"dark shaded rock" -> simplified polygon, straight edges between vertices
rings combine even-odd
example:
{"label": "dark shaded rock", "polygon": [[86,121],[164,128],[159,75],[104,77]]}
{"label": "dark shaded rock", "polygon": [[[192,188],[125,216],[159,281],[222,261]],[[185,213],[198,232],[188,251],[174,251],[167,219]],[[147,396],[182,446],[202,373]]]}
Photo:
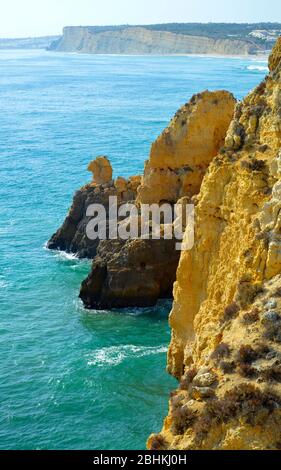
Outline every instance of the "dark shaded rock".
{"label": "dark shaded rock", "polygon": [[108,217],[109,203],[109,196],[117,196],[119,204],[135,199],[136,193],[133,189],[127,188],[126,191],[120,192],[114,185],[113,180],[111,183],[103,184],[88,184],[75,193],[72,205],[66,218],[62,225],[49,241],[47,247],[52,250],[60,250],[75,254],[80,258],[94,258],[97,252],[99,240],[90,240],[87,236],[86,231],[86,227],[91,217],[86,216],[88,206],[92,204],[102,204],[105,208]]}
{"label": "dark shaded rock", "polygon": [[109,240],[100,242],[96,256],[93,261],[92,270],[87,279],[82,282],[80,297],[87,308],[103,309],[131,307],[145,307],[154,305],[159,298],[168,298],[172,296],[172,290],[180,254],[175,248],[175,241],[162,239],[158,240],[148,240],[137,239],[128,241],[118,240]]}

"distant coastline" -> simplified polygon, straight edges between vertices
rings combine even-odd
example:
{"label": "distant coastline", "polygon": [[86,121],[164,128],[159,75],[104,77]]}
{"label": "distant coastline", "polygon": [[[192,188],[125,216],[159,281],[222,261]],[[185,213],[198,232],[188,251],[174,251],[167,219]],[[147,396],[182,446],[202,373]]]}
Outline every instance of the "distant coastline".
{"label": "distant coastline", "polygon": [[224,23],[172,23],[168,24],[136,25],[98,26],[65,26],[62,36],[47,36],[32,38],[0,38],[0,49],[44,49],[57,52],[71,52],[104,55],[190,55],[220,57],[240,57],[251,56],[259,58],[268,56],[274,42],[281,33],[281,23],[232,24]]}
{"label": "distant coastline", "polygon": [[[136,53],[132,54],[126,53],[95,53],[95,54],[76,51],[71,52],[67,52],[63,51],[64,54],[73,55],[88,55],[103,56],[114,57],[118,56],[127,57],[148,57],[146,56],[155,57],[188,57],[201,58],[224,59],[235,59],[239,60],[248,59],[254,62],[263,62],[267,63],[269,55],[269,52],[263,53],[259,55],[255,55],[249,54],[245,55],[225,54],[216,54],[208,53],[204,54],[192,53],[156,53],[152,54]],[[47,52],[55,52],[49,49],[48,48]]]}
{"label": "distant coastline", "polygon": [[21,49],[48,49],[54,41],[58,40],[61,36],[41,36],[43,37],[17,38],[0,38],[0,50],[7,50],[12,49],[10,50]]}
{"label": "distant coastline", "polygon": [[254,56],[267,55],[270,51],[274,42],[281,33],[281,23],[238,24],[210,23],[206,24],[196,23],[172,23],[170,24],[148,25],[138,25],[102,26],[68,26],[63,29],[63,35],[52,43],[48,49],[58,52],[72,52],[97,54],[158,55],[195,55],[230,56]]}

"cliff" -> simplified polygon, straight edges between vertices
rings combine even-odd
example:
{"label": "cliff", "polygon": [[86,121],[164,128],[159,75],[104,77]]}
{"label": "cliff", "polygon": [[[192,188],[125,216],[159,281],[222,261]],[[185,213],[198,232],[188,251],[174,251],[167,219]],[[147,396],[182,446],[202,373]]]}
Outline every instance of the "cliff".
{"label": "cliff", "polygon": [[[236,101],[230,93],[223,91],[212,92],[206,91],[195,96],[178,111],[168,126],[151,147],[151,152],[142,178],[132,177],[127,181],[122,178],[112,179],[112,168],[106,157],[99,157],[90,164],[88,169],[94,173],[93,182],[80,189],[75,195],[71,209],[62,226],[52,237],[48,244],[48,248],[69,251],[80,257],[93,258],[92,268],[89,275],[82,283],[80,296],[87,308],[106,309],[115,307],[144,306],[154,305],[159,298],[172,297],[172,289],[175,279],[180,253],[175,248],[176,239],[165,239],[163,223],[161,239],[134,239],[122,240],[117,237],[107,240],[91,240],[87,237],[86,226],[92,218],[86,215],[89,204],[100,203],[106,208],[106,217],[109,217],[109,196],[118,196],[118,207],[125,202],[135,202],[137,212],[136,216],[138,227],[142,224],[141,214],[139,208],[141,204],[154,203],[174,204],[180,199],[183,205],[191,202],[191,198],[199,191],[203,177],[210,162],[217,153],[224,142],[227,130],[232,119]],[[118,219],[118,224],[122,224],[122,219]],[[105,221],[108,230],[109,220]]]}
{"label": "cliff", "polygon": [[211,92],[206,91],[193,96],[189,103],[180,108],[168,126],[152,145],[149,160],[145,163],[144,173],[141,184],[138,190],[138,202],[144,204],[159,203],[163,201],[176,202],[182,197],[186,196],[190,198],[199,192],[202,180],[211,161],[223,144],[230,123],[234,114],[235,99],[229,92],[223,91]]}
{"label": "cliff", "polygon": [[227,134],[224,147],[212,161],[204,178],[196,203],[195,243],[193,249],[182,253],[177,272],[177,280],[174,286],[174,302],[170,317],[172,337],[168,355],[168,371],[180,380],[179,388],[171,395],[169,413],[161,433],[150,437],[148,443],[149,449],[281,449],[281,214],[281,37],[269,58],[270,75],[243,102],[238,104]]}
{"label": "cliff", "polygon": [[95,28],[78,26],[74,27],[64,27],[63,35],[59,41],[55,41],[51,46],[50,49],[62,52],[74,52],[100,54],[200,54],[243,55],[254,54],[266,51],[266,43],[262,41],[257,41],[253,37],[237,38],[228,35],[220,37],[213,37],[202,34],[195,35],[176,32],[161,29],[160,27],[132,26]]}
{"label": "cliff", "polygon": [[[231,94],[225,91],[211,92],[206,91],[195,96],[177,112],[170,124],[152,146],[149,160],[146,165],[144,175],[137,190],[136,205],[151,203],[176,203],[180,198],[183,204],[190,202],[193,195],[198,193],[202,180],[211,159],[215,156],[222,145],[234,112],[235,100]],[[159,298],[171,297],[180,253],[175,248],[175,239],[166,239],[162,235],[159,240],[151,239],[106,240],[100,242],[92,266],[91,272],[81,287],[80,296],[86,307],[100,309],[135,306],[142,307],[155,304]],[[142,223],[141,213],[137,214],[139,227]],[[162,229],[163,235],[165,228],[163,223]]]}
{"label": "cliff", "polygon": [[136,200],[137,207],[144,202],[173,203],[179,199],[195,203],[195,243],[191,250],[182,252],[179,261],[173,240],[119,239],[98,241],[89,256],[95,255],[89,277],[82,283],[80,295],[86,307],[99,309],[117,307],[153,305],[158,298],[170,295],[174,279],[174,302],[170,317],[172,337],[168,355],[168,371],[179,380],[179,387],[171,395],[169,413],[159,434],[153,434],[148,441],[148,448],[156,450],[225,449],[281,449],[281,181],[281,37],[269,57],[269,76],[240,103],[236,104],[232,95],[224,91],[206,92],[196,95],[178,111],[168,127],[154,143],[142,178],[112,180],[111,166],[104,156],[90,163],[89,170],[94,172],[94,181],[78,192],[66,221],[49,243],[50,248],[88,250],[88,242],[85,234],[86,212],[89,201],[100,201],[107,207],[109,194],[118,195],[118,201]]}

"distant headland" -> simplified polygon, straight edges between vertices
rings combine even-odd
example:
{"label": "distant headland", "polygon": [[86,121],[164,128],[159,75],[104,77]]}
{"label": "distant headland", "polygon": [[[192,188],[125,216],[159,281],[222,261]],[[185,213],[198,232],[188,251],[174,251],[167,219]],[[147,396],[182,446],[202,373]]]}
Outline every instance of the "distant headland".
{"label": "distant headland", "polygon": [[62,37],[52,43],[49,49],[56,51],[101,54],[186,54],[251,55],[264,54],[271,49],[277,38],[281,33],[281,23],[239,24],[213,23],[204,24],[200,23],[171,23],[170,24],[136,25],[104,26],[69,26],[64,28]]}
{"label": "distant headland", "polygon": [[70,52],[100,54],[192,54],[225,55],[256,55],[265,54],[270,51],[277,38],[281,33],[281,23],[255,23],[251,24],[223,23],[168,23],[166,24],[137,25],[97,26],[68,26],[64,28],[62,36],[49,36],[34,38],[0,39],[0,49],[45,49],[60,52]]}

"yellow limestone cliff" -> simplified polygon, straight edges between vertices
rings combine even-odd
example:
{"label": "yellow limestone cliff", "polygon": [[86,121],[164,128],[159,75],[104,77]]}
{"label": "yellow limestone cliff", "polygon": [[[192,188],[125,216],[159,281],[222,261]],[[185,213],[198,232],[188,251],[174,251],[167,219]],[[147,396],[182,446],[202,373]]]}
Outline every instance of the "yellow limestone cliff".
{"label": "yellow limestone cliff", "polygon": [[161,433],[152,435],[148,441],[148,449],[281,449],[281,189],[281,37],[269,58],[269,76],[236,107],[235,114],[228,131],[223,148],[210,164],[195,202],[196,206],[195,243],[193,249],[182,253],[177,273],[177,280],[174,287],[174,302],[170,317],[172,337],[168,355],[168,371],[179,379],[179,388],[171,394],[169,413]]}
{"label": "yellow limestone cliff", "polygon": [[205,91],[192,97],[188,103],[179,109],[169,125],[152,145],[150,157],[146,163],[141,185],[138,190],[138,202],[145,204],[158,203],[164,201],[174,203],[184,196],[192,196],[199,192],[202,180],[210,162],[218,152],[224,141],[226,133],[232,118],[236,101],[231,93],[224,91],[209,92]]}

